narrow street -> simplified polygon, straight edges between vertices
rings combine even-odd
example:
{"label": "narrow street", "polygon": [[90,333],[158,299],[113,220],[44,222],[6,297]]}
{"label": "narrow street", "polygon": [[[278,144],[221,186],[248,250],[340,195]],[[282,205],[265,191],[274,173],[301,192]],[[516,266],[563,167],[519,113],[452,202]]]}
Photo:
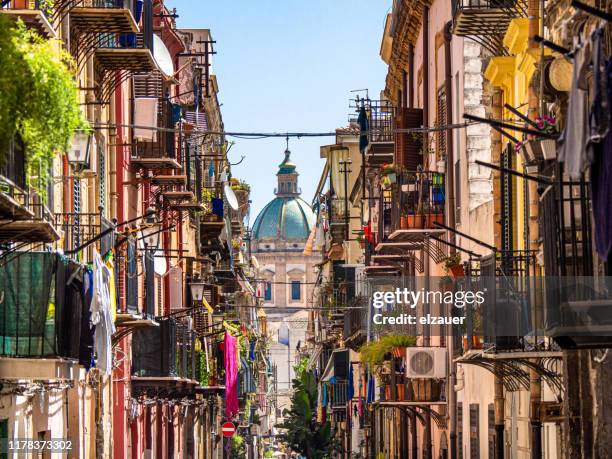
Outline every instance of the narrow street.
{"label": "narrow street", "polygon": [[596,459],[612,457],[612,258],[612,0],[313,0],[309,2],[156,0],[1,0],[0,17],[0,459],[264,459]]}

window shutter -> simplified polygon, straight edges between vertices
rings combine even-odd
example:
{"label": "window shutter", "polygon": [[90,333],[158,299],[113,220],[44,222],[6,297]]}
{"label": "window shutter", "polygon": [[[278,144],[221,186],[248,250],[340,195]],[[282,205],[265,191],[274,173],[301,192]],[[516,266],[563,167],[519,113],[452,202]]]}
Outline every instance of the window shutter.
{"label": "window shutter", "polygon": [[[409,132],[399,132],[395,134],[394,161],[397,165],[414,172],[423,163],[422,152],[422,137],[421,133]],[[395,125],[397,129],[405,129],[418,128],[422,127],[423,121],[423,110],[411,108],[399,108],[395,121]]]}
{"label": "window shutter", "polygon": [[[437,109],[437,126],[439,127],[447,125],[447,100],[445,87],[444,86],[438,90]],[[437,157],[442,158],[446,156],[447,152],[447,130],[438,130],[436,135],[437,139]]]}

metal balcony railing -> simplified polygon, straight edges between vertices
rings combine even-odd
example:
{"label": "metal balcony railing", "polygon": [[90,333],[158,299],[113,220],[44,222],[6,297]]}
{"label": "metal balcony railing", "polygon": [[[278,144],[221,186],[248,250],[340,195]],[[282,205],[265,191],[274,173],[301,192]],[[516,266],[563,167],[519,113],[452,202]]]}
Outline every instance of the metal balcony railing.
{"label": "metal balcony railing", "polygon": [[540,232],[543,242],[544,264],[547,276],[588,276],[593,275],[593,267],[591,229],[591,216],[590,183],[583,179],[579,181],[558,181],[545,190],[540,199]]}
{"label": "metal balcony railing", "polygon": [[453,33],[460,36],[465,36],[470,38],[482,45],[494,54],[506,54],[503,45],[503,38],[510,22],[513,18],[527,17],[527,0],[453,0],[452,4],[453,14]]}
{"label": "metal balcony railing", "polygon": [[136,329],[132,335],[132,375],[146,377],[178,377],[177,363],[178,361],[177,346],[177,322],[172,318],[159,320],[159,326]]}
{"label": "metal balcony railing", "polygon": [[[64,235],[64,251],[71,251],[76,249],[83,244],[93,239],[103,232],[113,227],[113,224],[98,213],[76,213],[57,213],[53,216],[56,227],[62,231]],[[95,247],[100,254],[104,255],[110,251],[114,246],[115,242],[115,232],[110,232],[89,246],[88,251]]]}
{"label": "metal balcony railing", "polygon": [[0,219],[5,221],[0,227],[0,242],[52,242],[60,238],[53,227],[54,216],[47,207],[44,199],[30,186],[37,179],[30,177],[30,184],[26,179],[26,156],[24,143],[17,139],[13,139],[5,151],[5,157],[0,168]]}
{"label": "metal balcony railing", "polygon": [[445,177],[443,173],[428,171],[407,171],[399,169],[385,175],[390,184],[380,195],[380,204],[381,214],[379,220],[379,231],[382,236],[380,240],[386,240],[390,234],[399,229],[436,229],[435,223],[444,223],[445,197]]}
{"label": "metal balcony railing", "polygon": [[385,143],[394,141],[394,126],[395,108],[390,101],[384,100],[369,100],[366,102],[369,126],[368,137],[369,143]]}
{"label": "metal balcony railing", "polygon": [[334,384],[330,384],[330,401],[332,408],[345,408],[348,400],[348,381],[338,381]]}

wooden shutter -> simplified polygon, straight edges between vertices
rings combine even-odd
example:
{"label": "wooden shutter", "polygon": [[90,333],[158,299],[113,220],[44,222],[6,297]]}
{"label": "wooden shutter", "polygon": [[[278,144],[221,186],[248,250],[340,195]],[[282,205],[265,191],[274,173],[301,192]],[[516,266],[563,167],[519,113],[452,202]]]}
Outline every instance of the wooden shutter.
{"label": "wooden shutter", "polygon": [[[422,134],[411,132],[400,132],[395,134],[394,161],[399,166],[411,171],[415,171],[423,162],[421,150],[422,148]],[[399,108],[395,121],[395,125],[397,129],[408,129],[421,127],[423,123],[423,110],[411,108]]]}
{"label": "wooden shutter", "polygon": [[[437,126],[443,126],[447,125],[447,100],[445,87],[443,86],[438,90],[437,109]],[[440,130],[436,132],[437,155],[438,159],[445,157],[447,153],[447,130]]]}

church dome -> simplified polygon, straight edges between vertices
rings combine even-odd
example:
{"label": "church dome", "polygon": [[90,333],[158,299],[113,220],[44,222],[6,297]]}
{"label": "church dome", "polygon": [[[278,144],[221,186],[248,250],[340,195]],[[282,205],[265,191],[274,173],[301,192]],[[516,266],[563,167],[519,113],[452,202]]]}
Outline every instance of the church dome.
{"label": "church dome", "polygon": [[297,185],[297,176],[296,165],[291,161],[289,148],[284,151],[285,157],[277,173],[278,187],[275,191],[276,197],[266,205],[257,217],[252,228],[252,236],[254,240],[282,240],[286,241],[307,240],[315,224],[315,216],[310,206],[300,196],[300,191]]}
{"label": "church dome", "polygon": [[253,226],[253,239],[258,240],[268,239],[269,240],[306,240],[315,224],[315,216],[311,208],[304,200],[297,196],[278,196],[266,205],[257,217]]}

